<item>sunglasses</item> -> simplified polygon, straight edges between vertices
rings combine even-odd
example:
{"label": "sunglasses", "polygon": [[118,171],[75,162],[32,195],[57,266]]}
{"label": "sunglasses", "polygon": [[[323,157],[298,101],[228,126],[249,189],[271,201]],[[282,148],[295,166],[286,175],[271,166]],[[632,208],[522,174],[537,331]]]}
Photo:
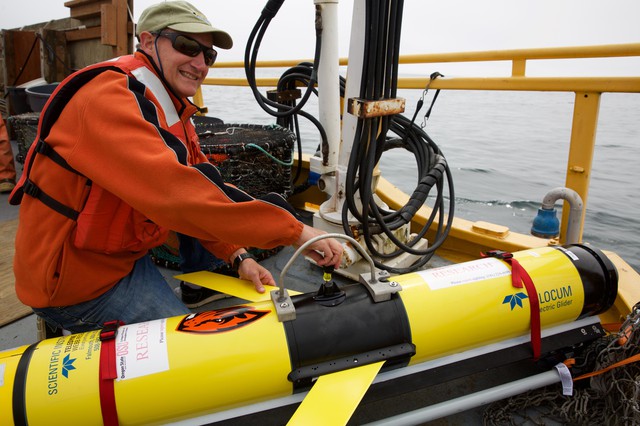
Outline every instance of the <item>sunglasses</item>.
{"label": "sunglasses", "polygon": [[210,47],[203,45],[192,38],[175,32],[161,32],[156,35],[170,40],[174,49],[179,52],[190,57],[196,57],[201,51],[204,56],[204,61],[207,66],[212,66],[217,57],[217,51]]}

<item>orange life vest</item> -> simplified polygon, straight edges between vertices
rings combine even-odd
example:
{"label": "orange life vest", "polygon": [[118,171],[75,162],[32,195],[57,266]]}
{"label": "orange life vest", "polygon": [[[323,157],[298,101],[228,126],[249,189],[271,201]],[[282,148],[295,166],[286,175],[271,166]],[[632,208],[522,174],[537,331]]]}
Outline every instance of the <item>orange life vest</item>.
{"label": "orange life vest", "polygon": [[22,177],[9,199],[12,204],[21,204],[15,248],[14,267],[16,293],[24,304],[34,307],[66,306],[92,299],[104,293],[130,272],[137,260],[165,239],[169,229],[197,238],[210,252],[223,259],[228,259],[240,247],[272,248],[296,242],[303,228],[292,209],[282,197],[272,194],[256,199],[239,189],[225,183],[217,169],[201,151],[191,118],[198,108],[185,98],[179,98],[166,89],[151,59],[142,52],[89,67],[70,76],[60,84],[43,110],[36,141],[28,152]]}
{"label": "orange life vest", "polygon": [[[90,189],[86,200],[81,210],[76,210],[63,204],[46,194],[44,190],[29,179],[31,169],[35,155],[45,155],[62,167],[74,173],[78,173],[46,142],[46,138],[59,115],[73,95],[85,84],[99,74],[108,70],[121,72],[135,78],[130,81],[130,90],[138,96],[144,96],[148,86],[161,105],[168,122],[170,132],[184,143],[187,138],[197,145],[197,137],[193,126],[189,120],[190,126],[184,126],[169,94],[158,77],[134,56],[128,55],[109,61],[90,66],[62,82],[50,98],[40,123],[34,146],[30,149],[26,159],[24,172],[10,198],[11,204],[19,204],[24,194],[33,196],[58,213],[76,221],[77,225],[73,239],[76,248],[109,254],[125,251],[143,252],[162,243],[167,238],[169,230],[158,226],[118,197],[87,179],[87,185]],[[186,165],[187,157],[185,156],[179,160]]]}

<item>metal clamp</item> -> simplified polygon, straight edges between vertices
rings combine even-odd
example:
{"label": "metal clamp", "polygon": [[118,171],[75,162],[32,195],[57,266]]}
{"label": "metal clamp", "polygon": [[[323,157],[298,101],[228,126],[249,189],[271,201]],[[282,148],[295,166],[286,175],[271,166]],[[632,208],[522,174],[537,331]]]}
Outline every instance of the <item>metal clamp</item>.
{"label": "metal clamp", "polygon": [[402,290],[401,285],[395,281],[389,281],[390,273],[385,270],[380,270],[375,272],[375,274],[369,273],[364,273],[360,275],[359,282],[365,286],[376,303],[390,300],[392,294],[396,293]]}
{"label": "metal clamp", "polygon": [[277,290],[273,290],[270,294],[272,301],[274,304],[279,321],[282,322],[293,320],[296,318],[295,308],[290,296],[285,288],[281,287]]}

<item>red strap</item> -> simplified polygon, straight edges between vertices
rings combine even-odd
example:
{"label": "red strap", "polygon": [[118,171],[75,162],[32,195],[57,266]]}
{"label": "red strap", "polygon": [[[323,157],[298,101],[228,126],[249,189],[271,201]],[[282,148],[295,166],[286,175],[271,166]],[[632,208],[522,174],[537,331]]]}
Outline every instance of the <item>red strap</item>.
{"label": "red strap", "polygon": [[534,359],[538,359],[541,354],[541,332],[540,315],[538,294],[531,278],[525,269],[513,256],[511,253],[505,252],[498,250],[493,250],[482,254],[483,257],[495,257],[503,260],[511,266],[512,284],[514,288],[522,288],[524,283],[528,296],[530,309],[531,335],[531,341]]}
{"label": "red strap", "polygon": [[114,380],[117,376],[116,358],[115,349],[115,340],[117,328],[124,323],[118,321],[110,321],[105,323],[100,335],[101,344],[99,376],[99,386],[101,410],[104,426],[118,426],[118,418],[115,397]]}

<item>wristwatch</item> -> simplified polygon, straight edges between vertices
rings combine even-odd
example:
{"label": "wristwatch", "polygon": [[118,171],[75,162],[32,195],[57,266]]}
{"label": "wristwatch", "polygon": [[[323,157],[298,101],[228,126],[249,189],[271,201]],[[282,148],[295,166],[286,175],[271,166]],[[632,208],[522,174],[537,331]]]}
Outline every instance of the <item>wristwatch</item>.
{"label": "wristwatch", "polygon": [[249,258],[257,261],[255,257],[251,253],[247,252],[246,253],[242,253],[235,257],[233,261],[233,268],[236,272],[238,270],[240,265],[244,260]]}

